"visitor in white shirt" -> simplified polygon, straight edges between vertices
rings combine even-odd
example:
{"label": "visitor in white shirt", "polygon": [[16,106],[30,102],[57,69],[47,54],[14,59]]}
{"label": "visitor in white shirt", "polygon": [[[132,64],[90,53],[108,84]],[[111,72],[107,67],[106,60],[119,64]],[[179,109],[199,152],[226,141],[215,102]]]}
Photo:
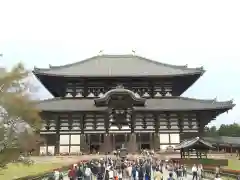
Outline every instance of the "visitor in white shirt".
{"label": "visitor in white shirt", "polygon": [[194,180],[194,178],[197,180],[197,174],[198,170],[196,165],[194,164],[192,168],[192,177],[193,175],[192,180]]}
{"label": "visitor in white shirt", "polygon": [[111,167],[109,171],[109,180],[113,180],[114,178],[114,173],[112,167]]}

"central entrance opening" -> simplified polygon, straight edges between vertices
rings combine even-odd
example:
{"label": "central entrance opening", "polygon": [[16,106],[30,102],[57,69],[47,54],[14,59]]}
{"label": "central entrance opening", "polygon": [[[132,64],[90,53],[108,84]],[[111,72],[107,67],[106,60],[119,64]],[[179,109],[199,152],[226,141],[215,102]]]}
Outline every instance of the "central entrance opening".
{"label": "central entrance opening", "polygon": [[124,146],[125,148],[126,146],[125,142],[126,144],[125,140],[126,136],[125,138],[125,134],[116,134],[114,135],[115,137],[114,136],[115,142],[115,149],[120,149]]}
{"label": "central entrance opening", "polygon": [[146,143],[145,144],[141,144],[141,149],[146,149],[144,150],[150,149],[150,144]]}
{"label": "central entrance opening", "polygon": [[90,150],[91,154],[95,154],[99,152],[100,146],[99,144],[91,144],[90,146]]}

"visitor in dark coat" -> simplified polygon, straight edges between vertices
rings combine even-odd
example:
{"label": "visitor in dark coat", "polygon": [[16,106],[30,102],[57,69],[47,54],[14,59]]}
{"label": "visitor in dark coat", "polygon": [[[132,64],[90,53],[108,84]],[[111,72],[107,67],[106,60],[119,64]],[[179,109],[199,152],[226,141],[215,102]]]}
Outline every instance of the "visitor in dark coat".
{"label": "visitor in dark coat", "polygon": [[139,169],[139,172],[138,176],[139,180],[144,180],[145,170],[142,164]]}

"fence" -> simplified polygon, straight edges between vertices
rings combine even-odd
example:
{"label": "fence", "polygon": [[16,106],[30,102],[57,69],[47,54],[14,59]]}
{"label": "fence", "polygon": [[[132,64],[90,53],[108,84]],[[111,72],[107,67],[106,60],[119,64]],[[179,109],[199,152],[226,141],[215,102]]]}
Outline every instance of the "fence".
{"label": "fence", "polygon": [[[240,175],[240,173],[238,173],[236,170],[236,173],[232,172],[221,172],[220,175],[221,179],[224,180],[236,180],[238,176],[239,175]],[[204,168],[203,178],[208,179],[214,179],[216,175],[215,170],[209,168],[208,170],[208,168]],[[192,170],[187,171],[190,173],[191,171]]]}

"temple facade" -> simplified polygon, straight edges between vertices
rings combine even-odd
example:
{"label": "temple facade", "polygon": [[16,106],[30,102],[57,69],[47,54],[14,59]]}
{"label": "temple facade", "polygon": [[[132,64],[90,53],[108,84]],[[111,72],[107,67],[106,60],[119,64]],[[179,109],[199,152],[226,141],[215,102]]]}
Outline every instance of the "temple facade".
{"label": "temple facade", "polygon": [[86,152],[92,151],[105,152],[110,152],[123,146],[127,148],[129,152],[135,152],[141,149],[153,149],[157,150],[175,146],[180,143],[183,139],[202,136],[206,125],[220,114],[232,109],[234,105],[232,101],[219,102],[214,99],[210,100],[203,100],[184,97],[180,96],[205,73],[203,67],[197,68],[189,68],[186,66],[179,66],[167,64],[134,55],[99,55],[74,63],[61,66],[50,66],[46,69],[40,68],[34,68],[33,73],[43,85],[55,98],[39,101],[36,105],[41,111],[41,116],[43,120],[43,127],[40,133],[46,140],[45,144],[41,145],[39,152],[43,154],[48,152],[52,154]]}

